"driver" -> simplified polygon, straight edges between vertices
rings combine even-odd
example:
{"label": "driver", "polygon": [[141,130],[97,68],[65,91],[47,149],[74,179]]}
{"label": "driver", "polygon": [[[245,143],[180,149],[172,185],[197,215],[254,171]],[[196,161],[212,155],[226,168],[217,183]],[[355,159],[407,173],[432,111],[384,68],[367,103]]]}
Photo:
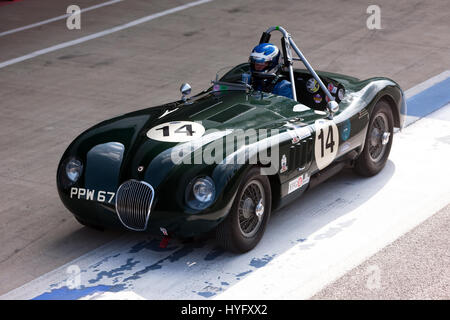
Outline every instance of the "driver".
{"label": "driver", "polygon": [[261,43],[254,48],[249,58],[251,76],[247,83],[252,85],[254,89],[259,91],[270,92],[274,94],[284,96],[288,98],[293,99],[291,82],[281,79],[277,73],[280,67],[280,51],[277,46],[269,43]]}

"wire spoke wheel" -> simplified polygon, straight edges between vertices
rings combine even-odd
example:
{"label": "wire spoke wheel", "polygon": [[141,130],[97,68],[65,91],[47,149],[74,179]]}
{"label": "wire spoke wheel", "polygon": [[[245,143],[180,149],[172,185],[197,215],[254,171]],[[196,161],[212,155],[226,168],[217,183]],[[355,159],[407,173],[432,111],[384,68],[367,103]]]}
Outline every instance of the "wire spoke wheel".
{"label": "wire spoke wheel", "polygon": [[369,143],[370,141],[369,150],[369,155],[372,161],[375,162],[381,161],[379,160],[383,158],[388,144],[384,141],[385,134],[390,131],[387,116],[383,113],[378,113],[374,119],[372,129],[371,128]]}
{"label": "wire spoke wheel", "polygon": [[262,220],[264,213],[265,198],[263,185],[257,180],[252,180],[246,185],[239,201],[238,210],[238,217],[239,227],[242,234],[246,237],[253,237],[258,231],[262,223]]}
{"label": "wire spoke wheel", "polygon": [[382,170],[386,164],[389,156],[393,140],[394,119],[393,112],[393,108],[386,99],[381,99],[376,104],[371,112],[371,113],[363,150],[355,161],[354,169],[357,174],[368,177],[374,176]]}
{"label": "wire spoke wheel", "polygon": [[245,174],[242,179],[233,201],[233,204],[227,216],[216,228],[216,238],[219,244],[224,248],[232,252],[241,253],[247,252],[255,247],[259,242],[264,234],[267,223],[270,217],[272,200],[271,187],[269,179],[266,175],[261,175],[261,171],[260,167],[251,167]]}

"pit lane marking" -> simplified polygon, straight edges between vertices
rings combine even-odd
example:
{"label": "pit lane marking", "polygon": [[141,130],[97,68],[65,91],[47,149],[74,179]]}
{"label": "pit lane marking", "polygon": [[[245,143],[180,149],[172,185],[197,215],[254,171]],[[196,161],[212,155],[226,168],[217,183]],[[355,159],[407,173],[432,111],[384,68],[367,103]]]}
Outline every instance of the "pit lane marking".
{"label": "pit lane marking", "polygon": [[73,40],[61,43],[44,49],[38,50],[22,56],[5,61],[0,63],[0,69],[26,60],[65,48],[69,47],[92,40],[98,38],[126,29],[130,28],[135,26],[158,18],[164,16],[174,13],[196,6],[206,3],[214,1],[215,0],[200,0],[192,2],[186,4],[169,9],[153,14],[143,17],[121,25],[108,29],[86,36]]}
{"label": "pit lane marking", "polygon": [[[30,29],[39,26],[50,23],[55,21],[62,20],[70,16],[72,14],[70,13],[62,15],[31,24],[21,27],[2,32],[0,32],[0,37],[1,37],[18,32]],[[121,2],[125,0],[111,0],[100,4],[85,8],[81,9],[80,12],[81,13],[89,11],[106,6]]]}

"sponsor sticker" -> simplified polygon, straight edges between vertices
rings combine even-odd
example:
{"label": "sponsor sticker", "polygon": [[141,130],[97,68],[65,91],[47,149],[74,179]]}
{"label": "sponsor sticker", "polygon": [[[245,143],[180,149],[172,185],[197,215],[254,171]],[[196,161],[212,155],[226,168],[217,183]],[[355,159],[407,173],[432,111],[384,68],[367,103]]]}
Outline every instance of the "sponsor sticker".
{"label": "sponsor sticker", "polygon": [[329,93],[335,94],[337,91],[337,87],[335,86],[331,83],[329,83],[327,88],[329,88],[327,89],[331,92]]}
{"label": "sponsor sticker", "polygon": [[302,175],[293,180],[290,181],[288,187],[288,194],[289,194],[295,191],[308,183],[309,183],[310,178],[308,174],[306,173]]}
{"label": "sponsor sticker", "polygon": [[280,173],[284,173],[288,169],[287,164],[287,159],[285,154],[283,154],[281,160],[281,166]]}
{"label": "sponsor sticker", "polygon": [[368,111],[365,109],[361,110],[358,114],[358,118],[361,119],[367,117],[368,117]]}
{"label": "sponsor sticker", "polygon": [[341,140],[344,141],[348,140],[349,136],[350,138],[351,128],[351,123],[349,119],[347,119],[347,120],[343,122],[341,132]]}
{"label": "sponsor sticker", "polygon": [[311,93],[316,93],[319,89],[319,83],[313,78],[311,78],[307,81],[306,86],[307,90]]}
{"label": "sponsor sticker", "polygon": [[321,103],[323,99],[321,95],[317,93],[318,94],[315,94],[313,98],[315,103]]}
{"label": "sponsor sticker", "polygon": [[344,96],[344,88],[343,90],[342,88],[338,90],[338,98],[341,100],[343,100]]}

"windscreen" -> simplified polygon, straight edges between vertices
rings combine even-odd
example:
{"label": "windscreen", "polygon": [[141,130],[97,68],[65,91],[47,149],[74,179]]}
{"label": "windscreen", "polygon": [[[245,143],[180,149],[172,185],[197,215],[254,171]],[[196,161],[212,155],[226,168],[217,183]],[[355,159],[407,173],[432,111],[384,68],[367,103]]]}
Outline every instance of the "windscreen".
{"label": "windscreen", "polygon": [[237,66],[227,67],[221,68],[216,74],[215,78],[213,81],[214,85],[213,89],[217,91],[222,90],[247,90],[248,86],[247,86],[250,78],[249,67],[249,63],[245,63]]}

